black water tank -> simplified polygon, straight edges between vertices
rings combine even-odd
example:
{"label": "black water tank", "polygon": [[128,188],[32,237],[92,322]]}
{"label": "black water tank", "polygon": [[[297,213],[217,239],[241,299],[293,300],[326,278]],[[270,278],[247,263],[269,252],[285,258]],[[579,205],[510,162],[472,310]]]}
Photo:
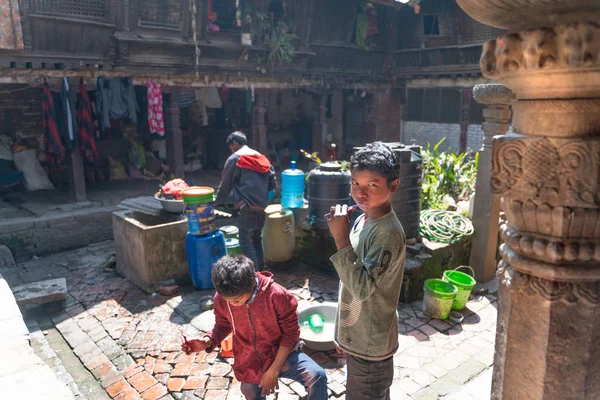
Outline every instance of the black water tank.
{"label": "black water tank", "polygon": [[402,146],[404,147],[394,149],[400,159],[400,184],[396,192],[392,198],[392,206],[405,231],[406,238],[414,238],[418,236],[419,230],[421,203],[422,175],[422,163],[421,150],[420,146]]}
{"label": "black water tank", "polygon": [[320,229],[328,229],[327,221],[324,219],[324,215],[330,212],[330,207],[339,204],[351,204],[352,201],[350,193],[351,187],[351,174],[348,170],[343,171],[340,164],[336,163],[323,163],[319,167],[312,170],[308,176],[308,188],[307,192],[309,221],[311,222],[313,228]]}

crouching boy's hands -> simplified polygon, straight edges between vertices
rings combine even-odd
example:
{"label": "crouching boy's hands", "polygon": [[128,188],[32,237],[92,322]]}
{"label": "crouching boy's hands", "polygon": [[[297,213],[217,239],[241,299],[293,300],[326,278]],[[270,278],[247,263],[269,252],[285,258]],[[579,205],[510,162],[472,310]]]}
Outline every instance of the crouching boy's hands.
{"label": "crouching boy's hands", "polygon": [[259,385],[262,389],[261,396],[266,396],[274,393],[277,388],[278,390],[278,381],[279,371],[272,367],[266,371],[262,377]]}
{"label": "crouching boy's hands", "polygon": [[209,337],[203,337],[205,338],[191,340],[184,342],[181,347],[182,351],[189,355],[189,354],[206,350],[211,344]]}

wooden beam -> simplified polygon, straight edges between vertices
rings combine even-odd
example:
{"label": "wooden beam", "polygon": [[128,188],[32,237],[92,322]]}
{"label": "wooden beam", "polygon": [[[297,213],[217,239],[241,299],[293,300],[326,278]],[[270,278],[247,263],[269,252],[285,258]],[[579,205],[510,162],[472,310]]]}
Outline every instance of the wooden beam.
{"label": "wooden beam", "polygon": [[368,0],[372,3],[380,4],[381,5],[388,6],[396,8],[402,8],[408,6],[408,4],[403,4],[394,0]]}
{"label": "wooden beam", "polygon": [[264,76],[239,76],[219,74],[201,74],[199,79],[194,73],[177,75],[164,73],[136,73],[132,71],[108,70],[57,70],[35,69],[0,69],[0,84],[26,84],[33,85],[41,83],[41,79],[83,78],[87,80],[95,80],[100,76],[108,78],[130,77],[135,85],[146,85],[147,79],[160,80],[162,87],[180,87],[195,88],[220,86],[224,82],[228,82],[227,86],[232,89],[246,89],[251,82],[257,89],[283,89],[316,88],[327,87],[327,85],[343,88],[363,90],[378,90],[388,88],[391,84],[389,80],[377,82],[373,81],[365,81],[359,75],[352,79],[339,78],[333,85],[331,80],[326,77],[304,78],[276,78]]}

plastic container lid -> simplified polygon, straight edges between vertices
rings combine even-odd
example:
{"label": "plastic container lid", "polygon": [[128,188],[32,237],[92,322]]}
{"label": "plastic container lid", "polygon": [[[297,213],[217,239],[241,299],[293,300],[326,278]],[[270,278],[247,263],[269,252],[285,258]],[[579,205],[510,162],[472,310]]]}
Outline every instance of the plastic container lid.
{"label": "plastic container lid", "polygon": [[214,202],[215,198],[214,193],[214,189],[210,187],[193,187],[182,192],[182,196],[185,204],[203,204],[210,203]]}
{"label": "plastic container lid", "polygon": [[319,165],[319,169],[326,171],[339,171],[342,169],[342,165],[340,163],[334,162],[324,162],[326,163],[322,163]]}

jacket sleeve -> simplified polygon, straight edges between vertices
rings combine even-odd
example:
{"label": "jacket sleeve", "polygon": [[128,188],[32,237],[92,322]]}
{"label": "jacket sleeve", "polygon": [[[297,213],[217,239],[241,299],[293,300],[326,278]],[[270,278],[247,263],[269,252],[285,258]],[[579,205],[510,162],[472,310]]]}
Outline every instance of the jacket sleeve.
{"label": "jacket sleeve", "polygon": [[234,179],[236,170],[236,165],[238,158],[237,156],[230,156],[226,162],[224,167],[221,180],[216,196],[215,204],[221,204],[228,198],[231,193],[233,186]]}
{"label": "jacket sleeve", "polygon": [[391,265],[396,265],[394,257],[403,257],[405,245],[402,235],[386,234],[380,234],[369,239],[365,239],[370,241],[366,256],[362,264],[358,262],[358,257],[351,245],[339,251],[330,258],[343,284],[356,299],[363,301],[370,297],[385,277],[387,271]]}
{"label": "jacket sleeve", "polygon": [[271,166],[269,171],[268,184],[268,191],[272,191],[276,189],[277,187],[277,181],[275,171],[272,165]]}
{"label": "jacket sleeve", "polygon": [[223,308],[227,307],[224,301],[216,298],[215,296],[214,308],[215,320],[215,324],[213,328],[210,332],[205,335],[209,337],[213,343],[213,347],[206,348],[206,352],[209,353],[213,351],[215,347],[219,347],[222,341],[231,333],[232,329],[231,323],[229,321],[226,316],[227,310]]}
{"label": "jacket sleeve", "polygon": [[273,303],[277,316],[278,321],[282,334],[282,338],[280,344],[282,346],[293,349],[298,342],[300,335],[300,330],[297,309],[298,303],[292,294],[282,289],[281,291],[274,294]]}

